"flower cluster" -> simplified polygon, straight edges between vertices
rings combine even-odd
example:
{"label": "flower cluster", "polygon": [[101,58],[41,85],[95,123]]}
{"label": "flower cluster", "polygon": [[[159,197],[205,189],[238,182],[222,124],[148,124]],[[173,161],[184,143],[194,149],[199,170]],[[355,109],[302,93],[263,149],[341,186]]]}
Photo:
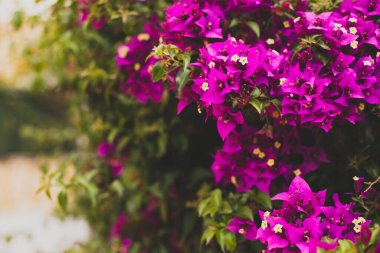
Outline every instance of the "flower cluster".
{"label": "flower cluster", "polygon": [[246,127],[240,132],[234,132],[225,140],[223,148],[217,152],[212,168],[215,175],[216,182],[233,183],[239,192],[244,192],[249,190],[254,186],[269,194],[270,185],[273,180],[282,175],[287,178],[291,177],[293,173],[297,175],[306,174],[317,169],[322,162],[328,162],[325,152],[320,148],[316,146],[306,146],[301,143],[301,139],[296,130],[288,127],[283,127],[276,132],[274,136],[268,136],[264,131],[258,131],[253,128]]}
{"label": "flower cluster", "polygon": [[[281,113],[284,123],[304,126],[316,126],[328,132],[336,119],[344,119],[352,123],[362,120],[366,103],[373,104],[380,104],[380,97],[379,68],[379,58],[380,38],[377,26],[374,20],[375,12],[368,15],[361,6],[366,1],[356,2],[345,1],[340,8],[332,12],[317,14],[312,12],[298,11],[296,18],[290,19],[275,15],[277,25],[282,29],[269,29],[266,39],[262,39],[251,45],[247,45],[244,41],[230,37],[225,41],[212,43],[199,50],[199,61],[193,65],[200,68],[200,74],[194,78],[191,87],[192,95],[185,88],[182,98],[188,104],[192,99],[202,108],[207,109],[211,108],[210,112],[215,112],[214,107],[224,106],[225,113],[227,118],[231,117],[230,112],[242,108],[251,101],[253,88],[258,87],[271,97],[281,101],[282,108]],[[223,139],[233,129],[232,125],[228,131],[219,131]],[[217,115],[215,119],[225,121],[223,115]],[[231,120],[237,124],[242,124],[240,120]],[[351,6],[350,13],[344,8]],[[185,103],[181,100],[181,106]]]}
{"label": "flower cluster", "polygon": [[91,16],[91,12],[92,0],[78,0],[79,2],[80,17],[79,21],[82,23],[84,23],[88,21],[90,21],[92,24],[93,29],[98,30],[102,28],[105,25],[106,21],[104,17],[89,17]]}
{"label": "flower cluster", "polygon": [[[169,7],[165,24],[164,41],[184,48],[183,43],[193,48],[192,44],[185,41],[172,40],[167,36],[170,27],[180,26],[186,36],[192,37],[185,32],[196,25],[202,9],[208,14],[209,5],[220,6],[224,13],[220,15],[228,23],[231,12],[242,8],[259,16],[271,15],[272,21],[267,30],[261,29],[264,25],[259,23],[262,35],[248,44],[242,40],[238,29],[236,38],[229,35],[227,29],[222,33],[224,40],[205,44],[203,48],[198,49],[197,61],[191,65],[195,68],[190,84],[183,88],[178,107],[178,113],[194,101],[199,110],[217,121],[217,129],[225,145],[216,155],[212,168],[216,178],[216,182],[233,183],[239,191],[245,191],[255,186],[268,193],[270,182],[281,175],[288,177],[292,171],[307,173],[316,169],[323,162],[328,161],[321,147],[303,147],[299,144],[295,149],[294,142],[299,143],[298,130],[288,127],[317,128],[329,132],[335,124],[347,121],[353,124],[364,119],[364,110],[368,104],[380,104],[380,52],[380,31],[376,22],[379,6],[377,2],[366,0],[355,1],[345,0],[339,7],[329,12],[315,13],[311,11],[307,1],[299,1],[293,8],[283,3],[277,5],[270,1],[222,1],[206,2],[204,6],[197,2],[180,1]],[[258,101],[264,105],[258,112],[272,124],[275,138],[268,138],[258,132],[247,119],[252,113],[251,107]],[[285,151],[272,146],[279,140],[284,147],[292,147]],[[300,156],[301,163],[294,163],[290,157]],[[287,11],[293,11],[294,19],[282,14]],[[260,140],[257,144],[244,142],[248,139]],[[198,31],[197,38],[209,39]],[[278,110],[274,109],[274,101],[279,101]],[[213,11],[220,13],[220,8],[214,7]],[[287,128],[292,129],[284,133]]]}
{"label": "flower cluster", "polygon": [[114,176],[119,177],[122,173],[124,169],[123,162],[124,161],[120,158],[116,158],[115,153],[116,155],[116,145],[112,144],[107,141],[103,141],[98,145],[97,152],[98,157],[102,158],[111,169]]}
{"label": "flower cluster", "polygon": [[[320,55],[313,53],[312,48],[304,50],[283,74],[279,81],[280,93],[283,97],[282,102],[283,109],[282,113],[289,122],[293,124],[311,125],[319,127],[326,131],[330,130],[335,119],[341,118],[354,123],[362,118],[362,112],[365,107],[365,103],[374,104],[380,104],[380,90],[379,77],[374,70],[379,68],[379,57],[380,39],[377,26],[370,16],[362,9],[354,9],[350,13],[345,9],[351,1],[345,1],[340,9],[332,12],[318,14],[307,12],[298,12],[298,18],[288,21],[287,33],[291,38],[284,36],[291,41],[297,41],[303,38],[308,38],[310,43],[315,43],[326,51]],[[349,5],[358,7],[360,3],[356,2]],[[327,57],[326,63],[321,57]],[[303,40],[307,44],[307,39]]]}
{"label": "flower cluster", "polygon": [[334,206],[325,206],[326,190],[321,191],[314,193],[306,182],[301,177],[296,176],[290,184],[288,192],[281,193],[273,197],[272,200],[278,200],[282,201],[281,209],[264,212],[260,211],[261,222],[261,226],[257,229],[255,223],[237,218],[234,218],[227,227],[230,230],[235,233],[244,235],[248,240],[258,240],[267,245],[268,249],[266,252],[288,252],[315,253],[319,247],[326,250],[336,249],[338,239],[347,239],[353,241],[360,238],[363,242],[368,243],[371,233],[367,226],[371,223],[352,210],[354,204],[342,204],[336,195],[333,196]]}
{"label": "flower cluster", "polygon": [[126,79],[122,84],[122,90],[126,93],[134,97],[142,103],[146,104],[149,99],[157,103],[160,101],[163,93],[163,85],[161,82],[155,83],[152,80],[153,65],[158,61],[153,57],[146,61],[146,60],[152,49],[159,39],[159,30],[155,24],[155,20],[152,20],[152,22],[145,24],[144,32],[130,38],[129,38],[127,43],[119,45],[116,58],[117,64],[121,71],[126,74]]}
{"label": "flower cluster", "polygon": [[214,1],[209,0],[205,1],[182,0],[174,3],[173,5],[166,9],[166,20],[162,25],[164,29],[163,37],[166,42],[175,43],[182,47],[196,47],[203,44],[203,39],[223,39],[222,28],[222,23],[224,19],[224,13],[219,5]]}
{"label": "flower cluster", "polygon": [[[250,100],[251,94],[254,88],[265,85],[265,81],[258,77],[254,82],[252,75],[259,69],[269,69],[273,72],[276,68],[279,61],[273,52],[269,52],[261,45],[250,47],[240,40],[230,37],[225,41],[211,44],[200,50],[200,54],[202,58],[200,62],[193,65],[201,67],[201,73],[193,81],[191,93],[200,108],[204,108],[208,114],[213,116],[217,120],[218,130],[223,140],[235,129],[236,125],[240,125],[244,124],[244,119],[241,111],[235,109],[233,105],[238,108],[242,108],[248,104]],[[191,101],[188,94],[185,94],[181,97],[187,101]],[[268,64],[268,60],[272,58],[276,60]]]}
{"label": "flower cluster", "polygon": [[115,252],[125,253],[129,253],[131,251],[129,250],[132,245],[132,240],[131,240],[127,238],[123,238],[123,229],[126,224],[128,220],[128,218],[126,214],[122,213],[120,213],[117,217],[113,224],[110,237],[111,241],[115,241],[117,242],[116,246],[114,243],[112,246],[112,250]]}

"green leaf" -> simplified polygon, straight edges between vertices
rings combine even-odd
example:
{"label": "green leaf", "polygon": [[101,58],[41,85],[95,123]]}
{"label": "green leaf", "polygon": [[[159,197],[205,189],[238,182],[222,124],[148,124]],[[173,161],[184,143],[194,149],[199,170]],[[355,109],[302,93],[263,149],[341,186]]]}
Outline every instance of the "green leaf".
{"label": "green leaf", "polygon": [[222,205],[219,211],[222,214],[228,214],[232,213],[232,209],[230,205],[227,201],[223,201],[222,204]]}
{"label": "green leaf", "polygon": [[271,102],[276,108],[280,113],[281,111],[281,107],[282,109],[281,102],[281,101],[277,99],[272,99]]}
{"label": "green leaf", "polygon": [[113,128],[115,129],[112,129],[110,133],[108,135],[107,140],[109,143],[113,143],[115,139],[119,132],[119,129],[117,128]]}
{"label": "green leaf", "polygon": [[226,229],[221,229],[223,230],[218,230],[216,233],[216,239],[221,248],[224,253],[227,249],[227,251],[231,252],[235,250],[237,245],[236,236],[235,234],[230,231]]}
{"label": "green leaf", "polygon": [[183,68],[177,73],[176,78],[176,82],[178,86],[178,92],[179,96],[181,94],[184,87],[187,82],[188,82],[191,71],[192,70]]}
{"label": "green leaf", "polygon": [[191,61],[191,56],[188,54],[183,54],[183,67],[184,69],[188,69],[189,66]]}
{"label": "green leaf", "polygon": [[339,240],[339,243],[337,249],[333,250],[325,250],[318,248],[318,253],[359,253],[359,252],[356,248],[354,243],[353,243],[349,240]]}
{"label": "green leaf", "polygon": [[158,61],[160,62],[156,62],[153,68],[153,81],[156,82],[160,81],[161,80],[165,77],[165,68],[162,61]]}
{"label": "green leaf", "polygon": [[256,35],[259,39],[260,37],[260,25],[259,27],[258,23],[251,21],[247,22],[246,23],[250,28]]}
{"label": "green leaf", "polygon": [[211,194],[210,199],[210,203],[216,206],[217,207],[221,207],[222,205],[223,200],[222,197],[222,193],[220,189],[215,189]]}
{"label": "green leaf", "polygon": [[77,177],[76,179],[79,185],[83,186],[86,193],[87,193],[93,207],[95,206],[97,201],[96,202],[98,191],[98,190],[96,186],[92,184],[88,181],[82,177]]}
{"label": "green leaf", "polygon": [[67,192],[64,188],[59,194],[58,196],[58,200],[59,206],[60,206],[62,210],[66,210],[67,204]]}
{"label": "green leaf", "polygon": [[23,23],[24,17],[25,16],[23,12],[21,11],[17,11],[15,12],[14,13],[12,19],[12,24],[15,29],[20,29]]}
{"label": "green leaf", "polygon": [[229,28],[231,28],[240,24],[240,20],[236,18],[234,18],[230,23]]}
{"label": "green leaf", "polygon": [[371,238],[369,244],[370,245],[375,244],[375,243],[378,238],[377,238],[380,234],[380,226],[372,228],[371,227],[372,233]]}
{"label": "green leaf", "polygon": [[268,101],[265,101],[253,98],[250,102],[251,105],[257,110],[260,115],[268,105]]}
{"label": "green leaf", "polygon": [[118,180],[114,181],[111,185],[111,189],[115,192],[116,192],[119,197],[121,197],[122,196],[124,191],[124,187],[122,183]]}
{"label": "green leaf", "polygon": [[257,190],[257,192],[252,195],[251,198],[258,203],[268,209],[272,209],[272,205],[270,196],[259,190]]}
{"label": "green leaf", "polygon": [[252,93],[251,96],[251,97],[255,98],[259,98],[261,95],[262,94],[259,88],[255,88]]}
{"label": "green leaf", "polygon": [[319,46],[326,50],[331,50],[331,49],[327,44],[322,41],[319,41],[318,44]]}
{"label": "green leaf", "polygon": [[205,216],[205,214],[206,214],[209,203],[209,199],[204,199],[206,200],[201,201],[199,205],[198,206],[198,215],[201,217]]}
{"label": "green leaf", "polygon": [[240,208],[239,208],[236,214],[236,216],[244,219],[248,219],[252,221],[253,221],[253,215],[252,211],[249,207],[245,206],[244,206]]}
{"label": "green leaf", "polygon": [[215,235],[216,231],[217,230],[213,227],[208,227],[203,233],[201,239],[201,245],[203,245],[205,243],[207,245],[209,244]]}

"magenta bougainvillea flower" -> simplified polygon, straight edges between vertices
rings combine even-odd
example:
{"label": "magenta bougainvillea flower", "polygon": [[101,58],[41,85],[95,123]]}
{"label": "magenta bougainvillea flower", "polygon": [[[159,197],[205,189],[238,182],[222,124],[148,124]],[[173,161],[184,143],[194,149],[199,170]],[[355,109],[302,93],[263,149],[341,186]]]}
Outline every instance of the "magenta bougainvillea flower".
{"label": "magenta bougainvillea flower", "polygon": [[109,166],[111,170],[113,175],[117,177],[121,176],[122,173],[124,169],[124,167],[122,159],[116,156],[116,145],[107,141],[102,141],[98,146],[97,151],[97,155],[104,160],[107,165],[108,166]]}
{"label": "magenta bougainvillea flower", "polygon": [[222,39],[223,37],[221,24],[225,18],[224,14],[217,1],[203,1],[181,0],[174,3],[174,4],[166,9],[166,20],[162,25],[164,29],[163,37],[165,41],[175,44],[183,48],[186,47],[194,47],[196,48],[203,43],[203,38],[212,39]]}
{"label": "magenta bougainvillea flower", "polygon": [[80,17],[79,19],[80,23],[83,23],[89,21],[92,23],[92,26],[94,30],[98,30],[102,28],[106,23],[106,19],[102,16],[98,17],[91,17],[91,21],[90,18],[91,11],[90,10],[93,3],[93,1],[91,0],[78,0],[79,2]]}
{"label": "magenta bougainvillea flower", "polygon": [[124,238],[123,234],[123,230],[127,223],[128,219],[127,215],[123,213],[120,213],[117,217],[113,224],[110,237],[111,240],[119,240],[121,245],[117,245],[116,250],[117,252],[124,253],[129,253],[130,251],[130,247],[132,246],[133,242],[128,238]]}
{"label": "magenta bougainvillea flower", "polygon": [[[226,41],[212,43],[199,50],[199,60],[194,66],[200,68],[200,74],[194,78],[191,86],[193,91],[191,97],[183,96],[186,102],[181,101],[181,110],[192,100],[207,111],[214,106],[221,104],[236,109],[242,109],[248,106],[254,89],[259,88],[264,92],[268,92],[271,97],[281,101],[281,115],[284,123],[296,126],[320,128],[327,132],[331,130],[334,122],[344,120],[353,123],[363,120],[363,112],[366,104],[380,104],[380,94],[379,73],[375,74],[375,69],[379,69],[379,65],[380,31],[373,19],[363,18],[364,12],[375,7],[362,7],[366,4],[346,2],[342,6],[350,7],[352,14],[339,8],[335,11],[316,14],[312,12],[305,12],[307,4],[297,12],[298,18],[283,20],[284,31],[281,36],[268,34],[268,38],[256,42],[250,45],[241,40],[230,36]],[[298,42],[307,39],[314,43],[319,44],[327,58],[322,59],[308,47],[298,52],[294,52]],[[230,1],[226,10],[230,10],[239,6],[268,6],[269,2],[255,1]],[[197,2],[194,8],[201,8]],[[191,8],[189,4],[185,4],[186,8]]]}
{"label": "magenta bougainvillea flower", "polygon": [[248,220],[237,218],[233,218],[233,219],[226,228],[236,234],[240,234],[244,235],[245,238],[249,240],[256,240],[257,228],[254,222]]}
{"label": "magenta bougainvillea flower", "polygon": [[124,92],[134,97],[143,104],[146,104],[150,100],[157,103],[161,100],[163,92],[163,85],[161,82],[153,83],[152,76],[153,67],[157,60],[153,57],[146,61],[147,58],[155,44],[158,43],[159,30],[155,23],[157,19],[153,19],[152,22],[145,25],[144,32],[130,38],[128,42],[119,46],[117,51],[116,62],[121,71],[125,73],[127,79],[122,83],[121,88]]}
{"label": "magenta bougainvillea flower", "polygon": [[329,250],[334,250],[337,246],[337,240],[342,239],[347,239],[354,242],[358,238],[366,237],[367,244],[371,233],[367,226],[371,223],[353,211],[354,203],[342,204],[336,195],[334,195],[334,206],[325,206],[325,200],[326,190],[314,193],[304,179],[297,175],[291,183],[287,192],[280,193],[272,198],[272,200],[282,200],[282,205],[280,209],[266,212],[260,211],[261,224],[258,230],[252,221],[236,218],[232,219],[227,228],[234,233],[244,235],[247,239],[252,240],[256,239],[267,245],[268,249],[266,252],[289,252],[316,253],[318,248]]}
{"label": "magenta bougainvillea flower", "polygon": [[[233,183],[239,192],[246,192],[254,186],[267,193],[270,193],[270,183],[281,175],[287,178],[294,174],[306,174],[318,168],[321,162],[328,162],[325,152],[321,148],[314,146],[303,146],[296,130],[284,127],[277,131],[279,132],[271,138],[264,133],[252,128],[245,128],[240,132],[235,132],[227,138],[225,140],[223,148],[215,155],[214,162],[212,166],[216,182],[226,184]],[[298,156],[298,160],[293,158]]]}
{"label": "magenta bougainvillea flower", "polygon": [[107,141],[103,141],[98,145],[97,152],[98,156],[103,158],[106,157],[111,156],[114,152],[116,147],[112,144]]}

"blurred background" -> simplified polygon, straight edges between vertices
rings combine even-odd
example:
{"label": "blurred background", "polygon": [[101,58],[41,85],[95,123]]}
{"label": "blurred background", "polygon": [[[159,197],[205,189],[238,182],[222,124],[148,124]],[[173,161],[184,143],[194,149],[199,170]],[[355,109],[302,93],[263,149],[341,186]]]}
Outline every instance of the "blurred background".
{"label": "blurred background", "polygon": [[[56,209],[56,203],[48,198],[44,193],[37,193],[41,178],[40,173],[41,168],[48,170],[59,164],[59,160],[65,159],[65,155],[73,146],[73,136],[70,130],[67,114],[69,108],[64,94],[58,94],[51,90],[41,87],[42,83],[46,84],[46,79],[53,86],[56,78],[39,65],[39,57],[28,58],[28,48],[38,41],[42,28],[34,24],[32,17],[36,15],[40,17],[48,16],[50,7],[55,1],[44,1],[38,4],[33,0],[0,0],[0,141],[0,253],[48,253],[63,252],[74,245],[82,243],[88,240],[90,233],[88,226],[83,220],[72,218],[61,220],[53,215]],[[53,190],[51,194],[53,200],[55,194]],[[57,157],[53,160],[47,157]]]}

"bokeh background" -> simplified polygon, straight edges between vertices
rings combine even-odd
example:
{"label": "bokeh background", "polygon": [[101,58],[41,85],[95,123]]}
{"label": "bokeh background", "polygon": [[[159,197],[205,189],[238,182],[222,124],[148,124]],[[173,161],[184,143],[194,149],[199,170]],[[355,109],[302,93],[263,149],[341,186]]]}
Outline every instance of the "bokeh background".
{"label": "bokeh background", "polygon": [[[56,1],[44,1],[38,4],[33,0],[0,0],[0,170],[0,253],[48,253],[63,252],[74,245],[82,243],[88,240],[90,233],[88,226],[84,220],[73,218],[58,219],[56,213],[56,203],[48,198],[44,193],[37,193],[41,179],[40,168],[51,169],[58,165],[60,160],[65,158],[65,153],[71,149],[73,141],[71,137],[67,113],[69,109],[64,95],[55,93],[54,90],[42,89],[40,80],[51,80],[51,86],[55,83],[55,78],[45,71],[38,71],[39,58],[34,58],[35,62],[31,65],[28,58],[28,48],[38,41],[42,28],[34,23],[32,17],[37,15],[42,18],[49,15],[49,7]],[[56,193],[51,191],[52,199]],[[32,65],[35,71],[29,71]],[[57,158],[51,160],[52,155]]]}

